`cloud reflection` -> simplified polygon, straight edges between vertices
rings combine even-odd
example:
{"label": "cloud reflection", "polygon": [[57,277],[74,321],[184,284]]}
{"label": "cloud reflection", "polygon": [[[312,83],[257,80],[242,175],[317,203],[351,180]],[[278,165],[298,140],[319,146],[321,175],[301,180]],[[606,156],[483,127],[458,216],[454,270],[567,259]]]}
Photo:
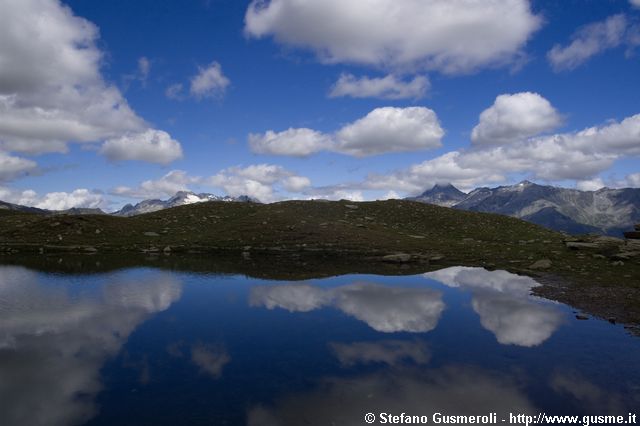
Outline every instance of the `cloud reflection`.
{"label": "cloud reflection", "polygon": [[490,412],[505,413],[513,412],[528,414],[536,411],[518,384],[504,376],[469,367],[452,366],[434,370],[414,368],[395,370],[385,370],[376,373],[348,378],[325,378],[312,392],[294,394],[284,397],[271,406],[255,405],[247,412],[247,426],[340,425],[355,425],[364,424],[364,414],[385,412],[394,414],[429,415],[437,412],[455,415],[482,415]]}
{"label": "cloud reflection", "polygon": [[445,305],[440,292],[426,288],[389,287],[373,283],[359,282],[344,286],[327,289],[307,284],[286,284],[252,287],[249,300],[250,306],[272,309],[279,308],[294,312],[306,312],[325,307],[333,307],[368,324],[371,328],[381,332],[426,332],[435,329]]}
{"label": "cloud reflection", "polygon": [[516,275],[505,271],[489,271],[482,268],[460,267],[454,267],[423,274],[427,278],[433,279],[451,287],[470,290],[473,295],[472,305],[475,312],[479,314],[482,326],[493,333],[499,343],[530,347],[539,345],[548,339],[555,331],[563,321],[563,315],[556,305],[549,303],[543,303],[541,299],[535,297],[530,294],[532,288],[541,285],[529,277]]}
{"label": "cloud reflection", "polygon": [[0,398],[3,408],[0,412],[0,422],[3,426],[26,425],[32,426],[80,424],[95,416],[97,409],[93,399],[101,389],[99,370],[107,359],[116,355],[134,329],[153,314],[166,309],[181,296],[182,286],[172,275],[160,273],[146,275],[144,280],[127,280],[116,274],[97,289],[83,287],[72,289],[55,281],[46,282],[37,274],[22,268],[12,267],[0,267]]}
{"label": "cloud reflection", "polygon": [[221,377],[223,368],[232,360],[226,349],[220,345],[205,345],[200,343],[192,346],[191,350],[192,362],[200,368],[204,372],[215,378]]}

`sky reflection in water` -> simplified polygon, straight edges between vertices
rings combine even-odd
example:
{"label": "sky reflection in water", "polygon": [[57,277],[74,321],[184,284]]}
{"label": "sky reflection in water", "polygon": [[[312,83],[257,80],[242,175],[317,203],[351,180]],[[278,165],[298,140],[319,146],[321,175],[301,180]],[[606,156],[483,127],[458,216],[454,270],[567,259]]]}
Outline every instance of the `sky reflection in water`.
{"label": "sky reflection in water", "polygon": [[387,411],[430,415],[434,411],[456,414],[563,412],[570,414],[622,414],[639,405],[640,339],[626,335],[621,328],[599,321],[576,321],[567,307],[529,295],[536,281],[505,272],[458,267],[407,277],[347,276],[303,282],[269,282],[240,277],[165,272],[141,269],[97,275],[69,276],[40,273],[17,267],[0,268],[0,425],[158,424],[240,424],[245,425],[361,424],[365,413]]}

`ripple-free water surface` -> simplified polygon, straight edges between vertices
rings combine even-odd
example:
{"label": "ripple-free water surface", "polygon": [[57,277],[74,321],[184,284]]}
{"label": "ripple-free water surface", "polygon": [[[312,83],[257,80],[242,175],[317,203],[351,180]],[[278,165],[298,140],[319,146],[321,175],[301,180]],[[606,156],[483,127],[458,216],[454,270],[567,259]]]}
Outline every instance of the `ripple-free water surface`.
{"label": "ripple-free water surface", "polygon": [[98,275],[59,275],[6,266],[0,268],[0,426],[74,425],[362,425],[366,412],[431,416],[435,412],[459,415],[498,413],[498,419],[513,414],[604,414],[627,415],[640,407],[640,338],[629,336],[622,328],[599,320],[578,321],[568,306],[529,296],[534,280],[501,271],[456,267],[416,276],[347,275],[333,278],[293,282],[267,281],[243,277],[133,269]]}

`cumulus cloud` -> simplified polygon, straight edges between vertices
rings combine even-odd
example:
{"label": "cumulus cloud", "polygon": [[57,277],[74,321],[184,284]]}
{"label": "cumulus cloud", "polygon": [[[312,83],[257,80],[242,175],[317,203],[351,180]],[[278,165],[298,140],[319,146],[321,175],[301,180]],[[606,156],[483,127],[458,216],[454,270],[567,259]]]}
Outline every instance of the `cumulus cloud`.
{"label": "cumulus cloud", "polygon": [[640,173],[633,173],[635,174],[630,174],[625,177],[625,182],[626,186],[638,188],[640,188]]}
{"label": "cumulus cloud", "polygon": [[310,188],[304,192],[309,199],[332,200],[349,200],[358,202],[365,201],[364,195],[359,185],[355,184],[337,184],[339,185],[316,187]]}
{"label": "cumulus cloud", "polygon": [[204,180],[204,184],[224,189],[228,195],[233,196],[247,195],[263,202],[271,202],[282,198],[281,194],[282,190],[295,192],[303,190],[306,186],[310,185],[310,181],[307,177],[300,176],[280,166],[268,164],[260,164],[243,167],[232,167],[222,170],[216,174]]}
{"label": "cumulus cloud", "polygon": [[576,188],[583,191],[595,191],[602,188],[606,186],[604,182],[601,177],[597,177],[592,179],[578,181],[576,184]]}
{"label": "cumulus cloud", "polygon": [[30,160],[10,155],[1,151],[0,152],[0,183],[12,180],[29,174],[37,169],[36,163]]}
{"label": "cumulus cloud", "polygon": [[434,111],[423,107],[413,107],[403,108],[385,107],[375,109],[366,116],[342,128],[337,134],[338,143],[336,149],[337,151],[357,156],[364,156],[392,152],[414,151],[441,147],[441,139],[444,135],[444,131],[441,127],[437,117]]}
{"label": "cumulus cloud", "polygon": [[245,34],[258,38],[272,36],[281,44],[313,50],[323,63],[355,63],[385,68],[438,70],[447,73],[470,72],[482,67],[501,65],[514,61],[522,54],[521,49],[530,37],[541,26],[541,18],[532,14],[528,0],[492,0],[488,3],[469,0],[453,0],[409,1],[379,0],[373,8],[367,1],[324,0],[320,2],[312,0],[252,0],[245,16]]}
{"label": "cumulus cloud", "polygon": [[250,134],[248,138],[251,150],[255,153],[260,154],[283,155],[299,157],[304,157],[325,150],[329,150],[333,145],[333,140],[330,136],[314,130],[306,128],[291,128],[281,132],[275,132],[270,130],[262,134]]}
{"label": "cumulus cloud", "polygon": [[364,117],[345,126],[334,134],[326,134],[307,128],[291,129],[277,133],[271,130],[261,134],[249,134],[249,143],[253,152],[263,154],[298,156],[307,156],[320,151],[332,151],[360,157],[392,152],[404,152],[439,148],[444,132],[434,111],[424,107],[409,107],[405,108],[383,107],[374,109]]}
{"label": "cumulus cloud", "polygon": [[86,189],[77,189],[70,192],[53,192],[40,195],[35,191],[31,190],[14,190],[7,188],[0,187],[0,200],[16,204],[50,210],[66,210],[72,208],[105,208],[108,204],[104,194]]}
{"label": "cumulus cloud", "polygon": [[99,151],[111,161],[136,160],[162,164],[167,164],[183,157],[181,146],[179,142],[171,138],[169,134],[163,131],[150,129],[143,132],[127,134],[119,137],[107,140]]}
{"label": "cumulus cloud", "polygon": [[188,191],[189,184],[195,184],[200,182],[202,178],[189,176],[184,170],[172,170],[160,178],[155,180],[147,180],[141,183],[138,187],[134,188],[123,186],[119,186],[109,191],[114,195],[122,196],[141,199],[160,198],[166,196],[172,197],[177,191]]}
{"label": "cumulus cloud", "polygon": [[619,122],[610,122],[605,125],[591,127],[578,132],[562,133],[536,137],[514,142],[508,145],[480,147],[476,149],[453,151],[387,175],[370,174],[362,186],[369,189],[404,191],[411,193],[417,193],[439,182],[448,181],[464,190],[469,190],[479,185],[502,182],[513,174],[527,174],[534,178],[548,181],[569,180],[588,180],[610,167],[621,156],[640,154],[640,114],[626,118]]}
{"label": "cumulus cloud", "polygon": [[417,76],[409,81],[404,81],[395,75],[391,74],[384,77],[375,78],[363,77],[358,78],[351,74],[343,73],[332,87],[329,94],[331,98],[339,97],[366,98],[397,99],[419,99],[424,97],[430,86],[428,78],[424,76]]}
{"label": "cumulus cloud", "polygon": [[475,144],[496,145],[514,142],[558,127],[563,120],[560,115],[548,100],[536,93],[523,92],[521,93],[499,95],[492,106],[481,113],[479,123],[472,131],[471,139]]}
{"label": "cumulus cloud", "polygon": [[547,57],[552,66],[555,71],[573,70],[584,63],[592,57],[606,50],[617,47],[624,42],[624,38],[627,27],[627,20],[624,15],[619,14],[609,17],[605,21],[590,24],[583,27],[577,31],[572,37],[571,43],[565,46],[557,44],[548,52]]}
{"label": "cumulus cloud", "polygon": [[192,78],[190,84],[190,94],[198,99],[205,98],[213,98],[222,97],[230,84],[230,80],[223,74],[221,65],[217,62],[213,62],[207,67],[199,67],[199,71],[197,75]]}
{"label": "cumulus cloud", "polygon": [[97,47],[98,29],[89,21],[73,15],[71,9],[56,0],[4,0],[0,17],[0,62],[3,66],[0,76],[0,149],[33,154],[48,152],[65,152],[67,142],[94,142],[118,137],[131,132],[145,132],[149,127],[130,107],[117,88],[105,82],[100,72],[102,53]]}

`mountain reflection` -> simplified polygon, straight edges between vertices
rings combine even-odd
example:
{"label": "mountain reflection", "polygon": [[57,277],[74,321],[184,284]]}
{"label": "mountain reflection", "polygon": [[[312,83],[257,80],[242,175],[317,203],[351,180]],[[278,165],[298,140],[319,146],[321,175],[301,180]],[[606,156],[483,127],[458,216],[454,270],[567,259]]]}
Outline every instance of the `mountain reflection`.
{"label": "mountain reflection", "polygon": [[364,322],[376,331],[385,332],[427,332],[435,328],[445,307],[441,292],[426,288],[389,287],[373,283],[358,282],[345,286],[327,289],[304,283],[285,284],[268,286],[258,286],[251,289],[249,302],[252,307],[280,308],[293,312],[306,312],[325,307],[333,307]]}
{"label": "mountain reflection", "polygon": [[437,412],[453,415],[478,415],[494,412],[501,414],[512,412],[531,414],[536,411],[518,384],[503,374],[496,374],[472,367],[450,366],[438,369],[426,369],[415,367],[400,369],[386,369],[370,374],[351,377],[334,377],[322,379],[315,390],[301,394],[291,394],[280,399],[272,406],[256,405],[249,409],[247,416],[247,426],[328,425],[351,425],[364,424],[364,413],[386,413],[430,416]]}
{"label": "mountain reflection", "polygon": [[366,364],[379,363],[386,364],[392,367],[400,365],[405,361],[411,361],[416,364],[428,364],[430,357],[430,353],[427,348],[426,343],[420,340],[413,341],[393,340],[383,340],[376,342],[330,343],[329,345],[340,362],[342,366],[347,367],[359,364]]}
{"label": "mountain reflection", "polygon": [[499,343],[530,347],[539,345],[549,338],[563,321],[563,314],[554,304],[546,303],[530,295],[531,289],[540,285],[530,277],[520,276],[504,271],[489,271],[481,268],[459,267],[454,267],[424,274],[426,278],[433,279],[451,287],[467,289],[473,294],[472,305],[475,312],[479,314],[482,326],[494,334]]}
{"label": "mountain reflection", "polygon": [[3,426],[24,425],[66,425],[81,424],[94,416],[98,410],[93,400],[101,388],[99,371],[107,359],[116,355],[134,329],[153,314],[164,310],[181,297],[182,286],[174,275],[159,273],[145,275],[144,281],[121,279],[116,274],[94,292],[81,286],[69,292],[69,286],[54,282],[41,282],[38,275],[25,269],[14,267],[0,267],[0,399],[3,407],[0,411],[0,422]]}

